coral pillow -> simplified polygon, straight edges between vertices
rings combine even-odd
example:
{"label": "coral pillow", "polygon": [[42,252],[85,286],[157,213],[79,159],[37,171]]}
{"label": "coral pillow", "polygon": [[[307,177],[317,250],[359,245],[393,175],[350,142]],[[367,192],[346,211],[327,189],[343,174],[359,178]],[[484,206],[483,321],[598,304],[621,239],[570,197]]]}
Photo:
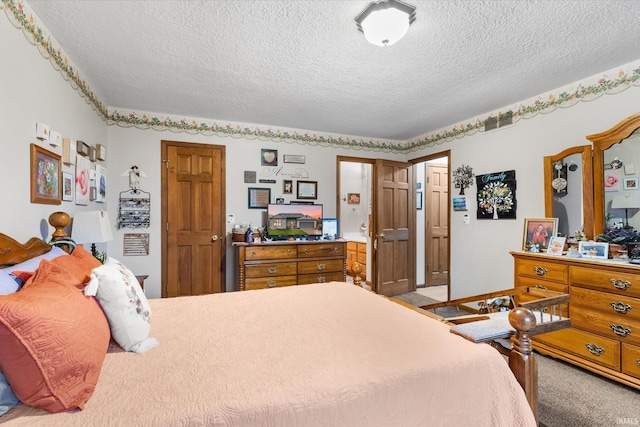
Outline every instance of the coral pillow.
{"label": "coral pillow", "polygon": [[116,259],[108,258],[103,265],[93,270],[89,284],[84,288],[85,295],[95,295],[107,317],[113,338],[124,350],[136,352],[144,352],[157,346],[158,342],[153,338],[149,338],[151,309],[142,289],[133,273],[125,266]]}
{"label": "coral pillow", "polygon": [[[91,272],[95,268],[101,265],[102,263],[81,246],[77,246],[71,254],[57,257],[51,261],[52,264],[58,266],[68,274],[68,284],[78,287],[80,289],[84,288],[85,284],[89,281]],[[35,272],[21,271],[17,271],[12,272],[27,286],[30,278],[34,276]]]}
{"label": "coral pillow", "polygon": [[58,247],[54,246],[48,253],[38,256],[29,259],[25,261],[18,264],[13,265],[4,269],[3,270],[10,274],[16,280],[20,286],[27,280],[22,280],[21,277],[14,273],[17,271],[24,272],[32,272],[36,270],[41,260],[44,259],[52,260],[60,256],[64,255],[68,255],[65,251]]}
{"label": "coral pillow", "polygon": [[0,367],[18,398],[24,403],[52,412],[59,412],[74,408],[82,408],[94,392],[110,339],[108,323],[97,301],[93,298],[84,296],[81,290],[73,285],[78,279],[52,261],[42,260],[36,273],[20,291],[0,297]]}

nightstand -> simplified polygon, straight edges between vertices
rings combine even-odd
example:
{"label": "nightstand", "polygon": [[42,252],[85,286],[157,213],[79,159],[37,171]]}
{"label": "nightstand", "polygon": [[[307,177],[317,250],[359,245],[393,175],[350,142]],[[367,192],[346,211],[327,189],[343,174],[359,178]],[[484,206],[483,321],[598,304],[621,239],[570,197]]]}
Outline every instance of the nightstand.
{"label": "nightstand", "polygon": [[144,282],[147,277],[148,279],[148,275],[137,275],[135,276],[139,283],[142,289],[144,290]]}

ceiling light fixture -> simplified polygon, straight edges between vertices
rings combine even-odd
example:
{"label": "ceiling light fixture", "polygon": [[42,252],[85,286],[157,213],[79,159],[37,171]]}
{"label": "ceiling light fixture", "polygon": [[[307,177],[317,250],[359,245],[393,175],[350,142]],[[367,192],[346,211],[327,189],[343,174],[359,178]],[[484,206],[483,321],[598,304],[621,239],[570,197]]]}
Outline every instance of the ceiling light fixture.
{"label": "ceiling light fixture", "polygon": [[392,45],[401,39],[407,32],[410,25],[415,19],[415,7],[403,2],[399,0],[380,0],[378,1],[372,1],[355,19],[359,30],[362,31],[366,39],[371,43],[380,46],[388,46]]}

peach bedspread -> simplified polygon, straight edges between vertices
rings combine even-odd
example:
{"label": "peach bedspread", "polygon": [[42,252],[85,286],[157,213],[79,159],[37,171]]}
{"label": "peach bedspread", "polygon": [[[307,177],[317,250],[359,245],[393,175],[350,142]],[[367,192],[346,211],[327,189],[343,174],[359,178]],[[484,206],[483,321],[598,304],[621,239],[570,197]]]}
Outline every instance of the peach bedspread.
{"label": "peach bedspread", "polygon": [[0,420],[10,426],[117,426],[194,426],[199,425],[232,426],[306,426],[323,425],[356,426],[534,426],[535,422],[522,391],[499,352],[487,345],[471,343],[451,333],[446,325],[353,285],[330,283],[150,301],[153,310],[151,335],[160,341],[159,347],[142,354],[126,353],[113,344],[106,358],[96,390],[83,412],[48,414],[24,405],[14,408]]}

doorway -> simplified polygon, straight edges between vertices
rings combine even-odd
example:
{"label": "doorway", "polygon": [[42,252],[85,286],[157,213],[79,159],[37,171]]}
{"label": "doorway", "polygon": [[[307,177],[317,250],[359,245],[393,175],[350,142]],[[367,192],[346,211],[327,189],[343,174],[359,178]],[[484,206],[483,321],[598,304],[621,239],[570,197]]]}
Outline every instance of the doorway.
{"label": "doorway", "polygon": [[415,181],[414,166],[410,163],[379,159],[368,159],[337,156],[337,197],[336,204],[341,228],[340,233],[347,241],[347,272],[353,274],[352,267],[355,260],[364,265],[366,279],[365,286],[375,292],[390,296],[401,294],[415,290],[415,201],[414,195]]}
{"label": "doorway", "polygon": [[450,242],[449,238],[450,214],[449,198],[450,166],[450,152],[447,151],[412,160],[416,171],[416,197],[417,203],[416,222],[417,286],[419,293],[439,301],[446,301],[450,299]]}
{"label": "doorway", "polygon": [[162,227],[162,297],[200,295],[226,291],[225,190],[225,146],[167,141],[162,140],[161,151],[163,166],[161,170],[162,189],[161,193]]}

